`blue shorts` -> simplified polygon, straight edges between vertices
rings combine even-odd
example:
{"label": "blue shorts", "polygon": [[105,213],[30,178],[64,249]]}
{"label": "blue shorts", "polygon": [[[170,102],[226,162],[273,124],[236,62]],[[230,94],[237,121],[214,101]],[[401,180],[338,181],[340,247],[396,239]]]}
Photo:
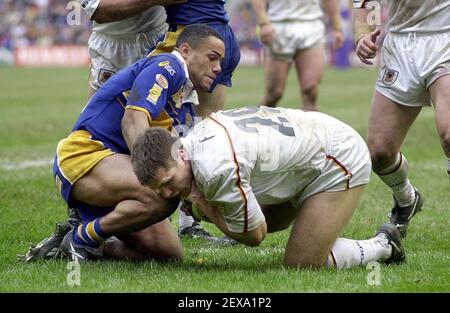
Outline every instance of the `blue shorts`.
{"label": "blue shorts", "polygon": [[[208,25],[216,31],[222,38],[225,44],[225,57],[221,64],[221,71],[214,81],[210,88],[209,92],[212,92],[217,84],[221,84],[230,87],[232,86],[232,76],[233,72],[239,63],[241,55],[239,45],[230,26],[228,24],[218,23],[208,23]],[[179,35],[186,25],[171,25],[168,32],[166,33],[156,45],[154,49],[149,52],[149,56],[161,53],[172,52],[176,44]]]}
{"label": "blue shorts", "polygon": [[69,207],[77,209],[83,221],[90,221],[98,217],[106,215],[114,209],[110,207],[98,207],[74,200],[71,196],[71,192],[74,184],[94,167],[95,165],[106,157],[115,154],[112,150],[104,146],[102,142],[92,139],[90,133],[84,130],[79,130],[71,133],[70,135],[59,142],[54,160],[53,173],[56,185],[59,190],[61,195]]}

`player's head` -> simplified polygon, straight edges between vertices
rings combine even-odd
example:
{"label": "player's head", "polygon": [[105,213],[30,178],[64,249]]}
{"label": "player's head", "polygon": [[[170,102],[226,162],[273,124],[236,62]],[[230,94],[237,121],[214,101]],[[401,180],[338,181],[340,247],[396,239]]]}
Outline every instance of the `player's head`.
{"label": "player's head", "polygon": [[223,40],[217,32],[206,24],[193,24],[186,26],[179,36],[176,43],[176,48],[181,54],[186,61],[187,66],[190,78],[196,88],[207,91],[209,90],[214,80],[221,71],[220,63],[225,54],[225,48]]}
{"label": "player's head", "polygon": [[190,193],[193,176],[186,151],[183,150],[179,139],[171,135],[171,133],[164,129],[156,127],[152,127],[141,134],[133,145],[131,154],[133,169],[139,181],[142,185],[150,187],[161,193],[164,198],[186,197]]}

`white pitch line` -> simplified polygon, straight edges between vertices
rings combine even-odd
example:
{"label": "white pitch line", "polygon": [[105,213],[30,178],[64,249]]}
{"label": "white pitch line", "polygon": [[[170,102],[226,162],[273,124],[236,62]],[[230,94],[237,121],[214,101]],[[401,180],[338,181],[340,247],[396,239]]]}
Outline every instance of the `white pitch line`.
{"label": "white pitch line", "polygon": [[15,163],[8,161],[0,161],[0,169],[8,171],[12,171],[26,169],[34,167],[42,167],[47,166],[53,164],[53,158],[51,159],[44,159],[30,160],[26,160],[21,162]]}

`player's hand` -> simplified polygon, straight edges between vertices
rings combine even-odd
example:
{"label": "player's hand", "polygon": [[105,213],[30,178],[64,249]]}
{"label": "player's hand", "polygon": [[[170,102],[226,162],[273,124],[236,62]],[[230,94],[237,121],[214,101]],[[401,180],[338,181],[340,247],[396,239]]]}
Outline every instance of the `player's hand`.
{"label": "player's hand", "polygon": [[368,34],[363,37],[358,41],[356,49],[356,53],[360,60],[364,63],[369,65],[373,65],[373,63],[371,59],[375,58],[377,52],[379,48],[377,44],[376,44],[378,36],[380,35],[381,31],[378,29]]}
{"label": "player's hand", "polygon": [[342,30],[333,30],[332,33],[332,49],[339,49],[343,46],[345,38],[343,33]]}
{"label": "player's hand", "polygon": [[260,26],[260,39],[263,44],[270,47],[272,44],[276,36],[275,31],[271,23],[267,23]]}

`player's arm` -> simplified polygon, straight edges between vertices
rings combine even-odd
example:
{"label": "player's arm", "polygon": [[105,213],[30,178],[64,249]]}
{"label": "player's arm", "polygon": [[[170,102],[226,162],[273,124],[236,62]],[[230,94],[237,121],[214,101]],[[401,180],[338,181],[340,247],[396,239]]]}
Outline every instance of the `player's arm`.
{"label": "player's arm", "polygon": [[98,23],[105,23],[117,21],[125,19],[137,14],[155,5],[168,5],[186,2],[188,0],[78,0],[81,4],[90,18]]}
{"label": "player's arm", "polygon": [[[186,79],[185,74],[174,64],[173,75],[170,75],[165,68],[155,64],[144,69],[135,79],[125,108],[125,112],[121,122],[123,136],[130,150],[138,136],[144,131],[151,126],[152,121],[164,110],[170,96],[181,87]],[[166,64],[170,64],[168,60]]]}
{"label": "player's arm", "polygon": [[[237,241],[249,246],[258,246],[264,239],[267,233],[267,226],[264,218],[259,218],[258,224],[252,226],[252,229],[244,232],[237,232],[229,229],[226,222],[223,214],[220,209],[208,202],[202,192],[197,187],[194,180],[190,195],[188,199],[197,210],[201,211],[201,214],[206,217],[209,221],[213,223],[227,236]],[[259,205],[258,208],[253,208],[260,210]]]}
{"label": "player's arm", "polygon": [[324,11],[329,17],[332,28],[333,44],[333,49],[337,49],[343,46],[344,40],[344,35],[343,35],[341,19],[339,1],[337,0],[322,0],[323,6]]}
{"label": "player's arm", "polygon": [[261,42],[265,45],[270,46],[275,38],[275,32],[270,21],[267,11],[267,0],[252,0],[253,7],[255,12],[260,30],[259,34]]}
{"label": "player's arm", "polygon": [[356,53],[360,60],[364,63],[370,65],[374,63],[370,60],[374,58],[379,48],[377,44],[376,45],[377,38],[380,34],[380,30],[376,29],[376,25],[370,25],[368,16],[371,11],[367,5],[366,5],[368,1],[353,1],[353,21],[354,39],[356,46]]}

